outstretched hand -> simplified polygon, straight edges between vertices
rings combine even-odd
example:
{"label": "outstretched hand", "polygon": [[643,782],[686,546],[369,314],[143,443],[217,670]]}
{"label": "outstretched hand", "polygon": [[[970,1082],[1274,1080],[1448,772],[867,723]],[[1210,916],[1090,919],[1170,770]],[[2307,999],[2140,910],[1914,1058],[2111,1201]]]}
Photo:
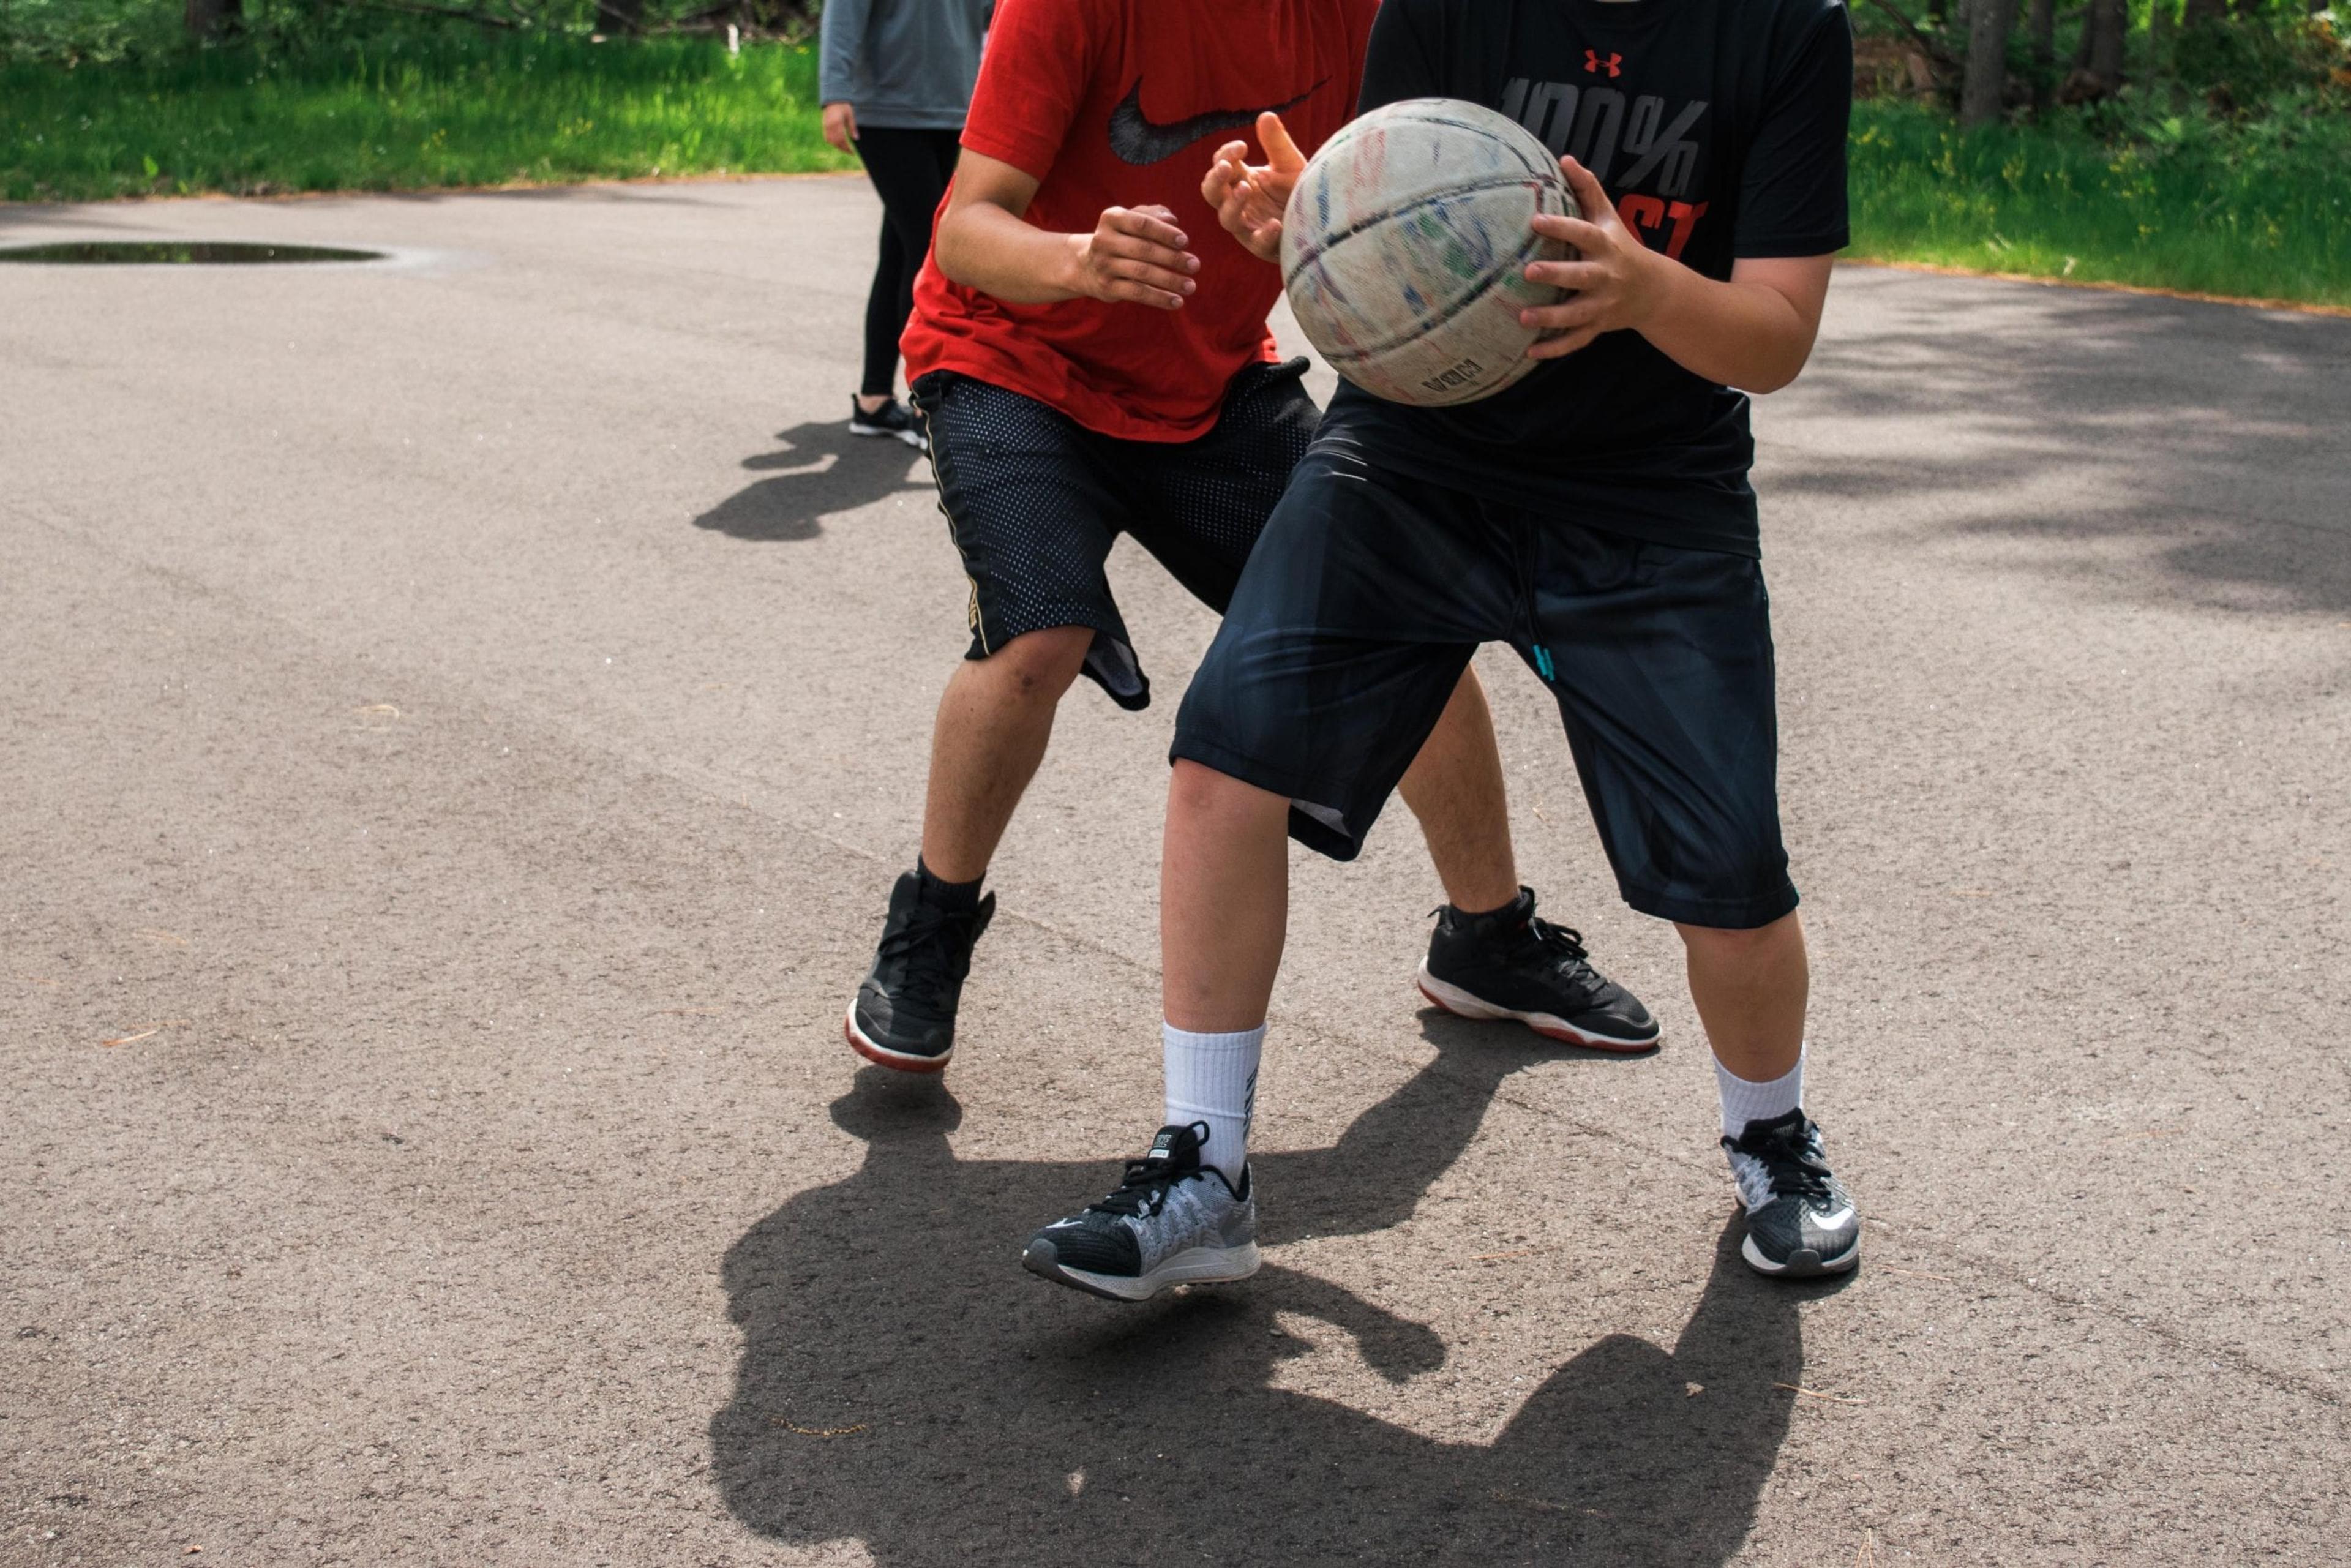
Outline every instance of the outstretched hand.
{"label": "outstretched hand", "polygon": [[1665,291],[1658,269],[1673,264],[1649,248],[1625,226],[1597,179],[1573,157],[1562,158],[1561,169],[1584,216],[1577,218],[1540,214],[1531,221],[1535,233],[1568,243],[1577,254],[1573,260],[1532,262],[1524,270],[1528,280],[1573,290],[1573,297],[1557,305],[1522,309],[1520,324],[1550,333],[1527,350],[1529,359],[1552,360],[1577,351],[1603,333],[1646,325]]}
{"label": "outstretched hand", "polygon": [[1105,209],[1092,234],[1070,235],[1075,266],[1074,292],[1107,302],[1134,302],[1169,310],[1178,309],[1196,287],[1192,275],[1199,270],[1199,258],[1186,248],[1189,237],[1176,226],[1174,213],[1163,206]]}
{"label": "outstretched hand", "polygon": [[1269,162],[1264,165],[1247,164],[1248,143],[1237,141],[1220,146],[1202,185],[1203,198],[1217,211],[1221,225],[1254,255],[1268,262],[1279,262],[1283,212],[1306,162],[1278,114],[1269,111],[1259,114],[1256,128]]}

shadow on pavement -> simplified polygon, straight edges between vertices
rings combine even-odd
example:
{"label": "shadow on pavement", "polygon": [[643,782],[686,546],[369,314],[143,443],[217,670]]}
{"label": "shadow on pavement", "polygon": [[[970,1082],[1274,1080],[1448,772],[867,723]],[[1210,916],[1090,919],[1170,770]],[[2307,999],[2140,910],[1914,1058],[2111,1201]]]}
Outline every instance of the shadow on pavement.
{"label": "shadow on pavement", "polygon": [[[961,1112],[947,1092],[869,1068],[831,1110],[835,1123],[868,1145],[863,1167],[842,1182],[798,1195],[742,1238],[726,1256],[723,1281],[744,1341],[735,1396],[711,1421],[716,1476],[729,1509],[758,1532],[797,1545],[855,1538],[883,1568],[955,1561],[1055,1564],[1226,1562],[1559,1560],[1719,1564],[1740,1547],[1787,1428],[1802,1364],[1799,1304],[1820,1291],[1757,1280],[1738,1258],[1736,1223],[1723,1230],[1701,1300],[1670,1351],[1625,1334],[1605,1337],[1551,1374],[1491,1444],[1437,1441],[1329,1400],[1270,1386],[1283,1360],[1310,1349],[1276,1315],[1311,1318],[1344,1333],[1372,1372],[1398,1385],[1443,1365],[1447,1348],[1434,1332],[1315,1277],[1273,1264],[1245,1286],[1186,1291],[1125,1309],[1061,1291],[1019,1271],[1016,1248],[1034,1227],[1107,1186],[1103,1165],[957,1159],[946,1140]],[[1502,1077],[1548,1055],[1448,1021],[1427,1029],[1438,1059],[1357,1121],[1333,1148],[1261,1156],[1267,1242],[1372,1232],[1398,1223],[1466,1148]],[[1498,1195],[1499,1204],[1552,1204],[1573,1186]],[[1624,1244],[1596,1222],[1594,1246]]]}
{"label": "shadow on pavement", "polygon": [[[2351,609],[2351,483],[2342,464],[2342,431],[2351,424],[2351,321],[2156,298],[1989,283],[1928,293],[1861,272],[1847,286],[1875,290],[1870,329],[1825,335],[1795,398],[1801,422],[1848,431],[1869,455],[1816,448],[1791,457],[1769,481],[1767,498],[1809,493],[1902,505],[1917,498],[1940,498],[1942,519],[1928,530],[2079,548],[2072,571],[2135,592],[2183,593],[2221,608],[2333,612]],[[2155,580],[2129,584],[2112,548],[2156,568]],[[2031,570],[2046,570],[2047,555],[2036,551]]]}
{"label": "shadow on pavement", "polygon": [[741,539],[761,542],[797,542],[820,537],[823,517],[857,508],[902,491],[931,489],[926,456],[895,439],[852,436],[843,419],[807,423],[778,434],[778,450],[756,455],[743,461],[744,469],[770,473],[694,519],[694,526]]}

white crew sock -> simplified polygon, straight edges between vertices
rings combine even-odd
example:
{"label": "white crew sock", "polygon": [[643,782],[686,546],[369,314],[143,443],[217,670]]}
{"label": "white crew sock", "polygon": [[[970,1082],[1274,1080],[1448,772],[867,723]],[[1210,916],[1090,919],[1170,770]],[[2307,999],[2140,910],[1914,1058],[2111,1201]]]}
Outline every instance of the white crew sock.
{"label": "white crew sock", "polygon": [[1756,1082],[1739,1078],[1716,1061],[1723,1134],[1736,1138],[1752,1120],[1772,1120],[1802,1106],[1804,1051],[1801,1048],[1795,1066],[1783,1075],[1769,1082]]}
{"label": "white crew sock", "polygon": [[1247,1136],[1253,1112],[1254,1095],[1266,1026],[1232,1033],[1192,1033],[1163,1024],[1166,1124],[1207,1124],[1210,1134],[1201,1154],[1203,1165],[1217,1168],[1238,1193],[1247,1166]]}

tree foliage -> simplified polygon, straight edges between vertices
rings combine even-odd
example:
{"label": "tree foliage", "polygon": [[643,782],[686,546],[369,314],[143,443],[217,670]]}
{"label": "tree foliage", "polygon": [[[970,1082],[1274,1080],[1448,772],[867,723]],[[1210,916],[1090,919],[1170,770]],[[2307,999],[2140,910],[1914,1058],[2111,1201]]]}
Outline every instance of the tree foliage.
{"label": "tree foliage", "polygon": [[50,60],[69,64],[160,59],[185,47],[246,45],[267,50],[332,47],[382,36],[388,28],[445,26],[499,33],[570,35],[723,32],[730,24],[745,36],[797,38],[811,33],[821,0],[0,0],[0,59]]}

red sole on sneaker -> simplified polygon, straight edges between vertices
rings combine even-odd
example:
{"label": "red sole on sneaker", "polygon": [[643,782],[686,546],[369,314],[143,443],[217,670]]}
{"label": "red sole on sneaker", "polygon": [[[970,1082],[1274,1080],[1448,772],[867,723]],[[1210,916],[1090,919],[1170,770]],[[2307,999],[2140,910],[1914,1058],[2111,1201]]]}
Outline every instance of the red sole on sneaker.
{"label": "red sole on sneaker", "polygon": [[892,1051],[867,1040],[855,1028],[853,1014],[844,1016],[843,1035],[848,1044],[858,1055],[877,1065],[895,1071],[915,1074],[933,1074],[942,1071],[952,1056],[952,1049],[937,1057],[925,1057]]}
{"label": "red sole on sneaker", "polygon": [[1425,985],[1416,981],[1416,988],[1430,1003],[1443,1012],[1472,1021],[1513,1021],[1545,1038],[1583,1048],[1613,1054],[1628,1055],[1647,1054],[1660,1050],[1662,1037],[1645,1041],[1625,1041],[1587,1035],[1565,1026],[1553,1027],[1506,1015],[1497,1018],[1480,1018],[1453,1007]]}

